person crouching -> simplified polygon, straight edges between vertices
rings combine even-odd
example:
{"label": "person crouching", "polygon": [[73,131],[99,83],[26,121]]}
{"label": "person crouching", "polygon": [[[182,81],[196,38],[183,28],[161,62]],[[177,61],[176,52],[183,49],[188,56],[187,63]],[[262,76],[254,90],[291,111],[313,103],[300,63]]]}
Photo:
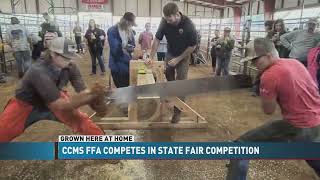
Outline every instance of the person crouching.
{"label": "person crouching", "polygon": [[[83,81],[79,70],[75,63],[71,61],[76,55],[76,44],[70,40],[60,37],[58,37],[51,40],[48,44],[48,48],[44,53],[41,61],[38,61],[32,65],[22,79],[16,90],[15,97],[11,98],[4,110],[0,115],[0,142],[8,142],[23,133],[25,129],[34,123],[43,120],[52,120],[60,122],[72,128],[74,131],[84,135],[103,135],[104,133],[98,126],[93,123],[87,115],[79,110],[78,108],[85,105],[90,105],[91,108],[98,112],[102,112],[106,109],[105,106],[96,106],[97,99],[101,99],[103,88],[95,88],[87,89]],[[70,81],[77,94],[71,96],[63,89],[68,83]]]}

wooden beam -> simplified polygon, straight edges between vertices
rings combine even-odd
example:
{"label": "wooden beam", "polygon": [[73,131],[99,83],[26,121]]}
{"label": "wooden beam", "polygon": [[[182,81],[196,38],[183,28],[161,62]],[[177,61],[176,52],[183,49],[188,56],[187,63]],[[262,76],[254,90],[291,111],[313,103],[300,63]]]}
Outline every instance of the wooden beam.
{"label": "wooden beam", "polygon": [[[129,108],[128,117],[109,117],[101,118],[101,120],[96,122],[99,126],[106,130],[107,129],[148,129],[171,128],[179,128],[183,129],[194,128],[207,128],[207,122],[204,117],[203,117],[184,102],[177,97],[167,98],[170,100],[162,99],[161,101],[159,96],[156,97],[147,97],[139,98],[133,103],[129,104]],[[145,65],[144,61],[140,60],[134,60],[130,62],[130,85],[134,86],[137,85],[153,84],[157,82],[165,82],[164,71],[164,62],[156,61],[149,66]],[[150,98],[159,100],[158,107],[157,105],[156,111],[149,119],[141,121],[138,120],[138,107],[137,100],[140,99],[150,99]],[[183,112],[192,117],[182,117],[180,122],[173,125],[170,121],[171,119],[166,111],[165,105],[170,103],[179,108]],[[138,70],[144,68],[147,74],[138,74]]]}
{"label": "wooden beam", "polygon": [[[130,61],[129,70],[130,71],[129,74],[130,85],[133,86],[135,86],[137,83],[137,76],[138,64],[137,64],[132,61]],[[136,101],[134,102],[129,104],[128,109],[128,116],[130,120],[134,121],[138,121],[138,114],[137,103]]]}
{"label": "wooden beam", "polygon": [[137,85],[155,84],[153,83],[155,83],[155,80],[153,75],[151,71],[150,73],[142,74],[138,74],[137,79]]}
{"label": "wooden beam", "polygon": [[171,101],[177,108],[183,112],[187,113],[189,116],[194,117],[197,121],[198,123],[199,119],[203,121],[205,121],[205,118],[203,117],[198,113],[194,110],[188,105],[180,99],[176,97],[172,97],[174,98],[168,98],[166,99],[170,102]]}
{"label": "wooden beam", "polygon": [[[103,121],[129,121],[129,118],[127,117],[104,117],[99,120]],[[99,122],[98,120],[97,122]]]}

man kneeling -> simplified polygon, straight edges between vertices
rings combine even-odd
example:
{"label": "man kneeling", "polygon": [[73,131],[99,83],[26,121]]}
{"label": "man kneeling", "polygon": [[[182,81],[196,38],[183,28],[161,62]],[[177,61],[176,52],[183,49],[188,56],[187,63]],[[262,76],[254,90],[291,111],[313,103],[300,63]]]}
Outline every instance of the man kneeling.
{"label": "man kneeling", "polygon": [[[76,132],[87,135],[101,135],[105,133],[94,124],[86,114],[79,111],[78,108],[88,104],[95,110],[103,111],[100,106],[96,106],[97,99],[101,99],[103,88],[96,87],[90,90],[86,88],[78,68],[71,60],[76,56],[75,52],[76,46],[72,41],[61,37],[57,37],[48,43],[48,48],[44,53],[43,59],[32,66],[25,75],[18,86],[15,97],[10,100],[4,110],[0,115],[0,142],[5,142],[10,141],[22,133],[30,125],[40,120],[53,120],[61,122],[72,128]],[[77,94],[73,96],[69,96],[67,92],[61,89],[68,84],[69,80]]]}
{"label": "man kneeling", "polygon": [[[248,131],[236,140],[240,142],[278,142],[283,141],[320,142],[320,96],[316,85],[309,74],[306,68],[299,62],[293,59],[280,59],[272,41],[265,38],[258,38],[247,44],[247,52],[248,56],[245,60],[251,61],[251,64],[257,67],[260,75],[260,91],[262,107],[265,114],[271,114],[275,112],[277,104],[280,106],[283,118],[283,120],[277,120],[269,122],[255,129]],[[229,166],[226,180],[246,180],[249,160],[231,160]],[[314,169],[318,176],[320,176],[320,161],[316,160],[306,160],[307,164]]]}

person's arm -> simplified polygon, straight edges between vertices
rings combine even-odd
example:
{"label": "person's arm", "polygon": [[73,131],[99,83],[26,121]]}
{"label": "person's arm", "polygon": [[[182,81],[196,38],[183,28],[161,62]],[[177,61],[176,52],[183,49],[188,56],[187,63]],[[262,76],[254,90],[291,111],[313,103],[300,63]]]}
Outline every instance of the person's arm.
{"label": "person's arm", "polygon": [[229,39],[227,43],[228,43],[227,49],[229,50],[227,51],[231,51],[234,47],[235,43],[235,40],[232,38],[230,39]]}
{"label": "person's arm", "polygon": [[[25,78],[30,80],[30,83],[33,88],[41,98],[48,106],[51,110],[56,111],[71,111],[89,103],[97,96],[94,94],[89,90],[83,91],[73,96],[69,99],[67,100],[60,96],[60,91],[50,77],[40,70],[35,70],[28,74],[27,74]],[[38,75],[41,74],[41,76]]]}
{"label": "person's arm", "polygon": [[53,111],[72,111],[80,107],[88,104],[92,102],[91,101],[97,97],[97,96],[93,94],[90,90],[87,89],[83,91],[74,95],[68,100],[64,99],[65,98],[60,97],[54,101],[48,104],[49,109]]}
{"label": "person's arm", "polygon": [[155,55],[157,51],[161,40],[163,39],[164,35],[164,30],[166,23],[165,19],[163,17],[162,19],[159,26],[155,36],[155,39],[153,41],[150,53],[150,60],[147,61],[147,63],[151,63],[149,62],[152,61],[155,57]]}
{"label": "person's arm", "polygon": [[280,37],[280,41],[282,45],[286,48],[290,50],[292,49],[292,43],[295,39],[298,33],[302,31],[292,31],[292,32],[284,34],[281,36]]}
{"label": "person's arm", "polygon": [[169,61],[169,65],[171,64],[170,61],[174,60],[175,62],[171,65],[174,66],[177,64],[186,57],[188,56],[195,50],[196,46],[196,45],[194,46],[190,46],[180,55],[176,57]]}
{"label": "person's arm", "polygon": [[[123,54],[123,52],[122,45],[118,38],[116,38],[116,33],[111,29],[109,29],[107,33],[107,36],[110,50],[110,54],[114,56],[124,55]],[[119,59],[121,59],[120,57]]]}
{"label": "person's arm", "polygon": [[127,46],[126,50],[127,50],[130,55],[131,55],[131,54],[134,50],[136,46],[135,42],[135,38],[133,33],[132,32],[130,39],[129,37],[130,41],[129,39],[128,44],[129,45],[131,46]]}
{"label": "person's arm", "polygon": [[275,112],[277,104],[277,83],[277,79],[271,74],[265,74],[267,75],[262,75],[261,79],[260,88],[260,92],[261,98],[262,108],[265,114],[272,114]]}
{"label": "person's arm", "polygon": [[269,115],[274,113],[276,109],[277,102],[276,99],[264,99],[262,98],[261,100],[262,104],[262,108],[265,114],[269,114]]}
{"label": "person's arm", "polygon": [[157,38],[156,37],[153,41],[150,54],[150,59],[153,60],[157,51],[158,48],[160,44],[160,40]]}
{"label": "person's arm", "polygon": [[86,38],[84,39],[87,39],[88,43],[91,39],[91,32],[90,34],[89,30],[87,30],[84,37]]}

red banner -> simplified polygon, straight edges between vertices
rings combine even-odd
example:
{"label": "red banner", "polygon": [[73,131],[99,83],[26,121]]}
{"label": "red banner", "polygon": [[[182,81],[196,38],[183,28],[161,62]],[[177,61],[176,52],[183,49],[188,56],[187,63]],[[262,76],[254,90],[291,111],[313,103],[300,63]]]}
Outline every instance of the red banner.
{"label": "red banner", "polygon": [[108,0],[82,0],[82,3],[87,4],[107,4],[108,2]]}

